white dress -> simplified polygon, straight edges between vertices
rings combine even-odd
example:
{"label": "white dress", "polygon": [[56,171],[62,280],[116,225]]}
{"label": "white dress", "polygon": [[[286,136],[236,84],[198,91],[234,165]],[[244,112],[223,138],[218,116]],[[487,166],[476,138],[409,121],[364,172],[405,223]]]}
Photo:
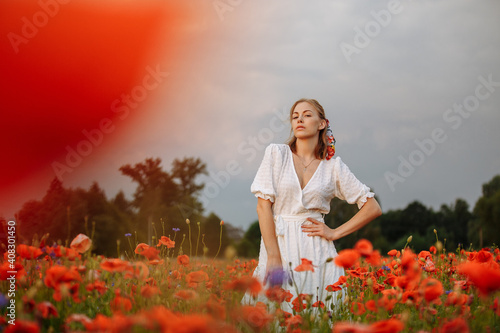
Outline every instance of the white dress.
{"label": "white dress", "polygon": [[[306,220],[307,216],[323,222],[323,215],[329,213],[331,199],[337,197],[352,204],[356,203],[360,209],[367,200],[375,195],[370,189],[358,180],[339,157],[321,161],[314,174],[306,186],[302,189],[294,166],[292,152],[287,144],[271,144],[265,149],[265,154],[251,187],[251,191],[255,196],[274,202],[272,206],[277,238],[284,270],[288,272],[293,278],[294,285],[284,284],[283,288],[290,291],[293,295],[292,301],[299,293],[313,295],[312,302],[321,301],[330,309],[331,302],[335,303],[337,298],[335,294],[328,303],[325,298],[333,293],[324,290],[327,286],[335,283],[344,273],[343,268],[335,265],[333,261],[326,263],[327,259],[336,257],[337,253],[333,242],[318,236],[308,236],[301,228],[301,224],[311,224]],[[267,254],[264,244],[261,238],[259,261],[253,276],[263,283],[266,270]],[[301,258],[311,260],[315,271],[299,272],[292,270],[301,264]],[[264,293],[255,298],[246,293],[241,303],[252,304],[258,301],[267,302]],[[292,312],[291,303],[284,302],[281,306],[284,311]]]}

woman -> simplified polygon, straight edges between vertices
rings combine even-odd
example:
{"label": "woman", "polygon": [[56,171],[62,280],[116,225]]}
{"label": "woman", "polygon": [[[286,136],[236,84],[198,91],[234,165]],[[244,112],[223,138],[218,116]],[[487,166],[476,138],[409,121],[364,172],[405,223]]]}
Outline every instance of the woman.
{"label": "woman", "polygon": [[[343,269],[335,265],[332,260],[337,254],[333,241],[348,235],[362,227],[381,214],[380,207],[369,188],[356,179],[339,157],[334,158],[334,140],[323,108],[315,99],[301,99],[294,103],[290,112],[290,117],[293,135],[288,144],[272,144],[268,146],[251,188],[252,193],[258,198],[257,211],[262,237],[259,258],[259,263],[254,272],[254,276],[264,284],[268,283],[273,272],[286,271],[292,282],[292,286],[284,282],[283,287],[291,292],[295,297],[299,294],[310,294],[312,302],[321,301],[325,302],[327,295],[326,286],[335,283],[344,273]],[[330,202],[333,197],[337,197],[352,204],[356,203],[360,209],[354,217],[335,229],[328,228],[322,217],[330,211]],[[293,270],[302,263],[302,258],[312,261],[314,272],[309,270],[300,272]],[[247,294],[242,302],[266,301],[262,294],[256,300]],[[290,305],[282,304],[283,310],[291,310]],[[332,301],[336,302],[336,297],[332,297]]]}

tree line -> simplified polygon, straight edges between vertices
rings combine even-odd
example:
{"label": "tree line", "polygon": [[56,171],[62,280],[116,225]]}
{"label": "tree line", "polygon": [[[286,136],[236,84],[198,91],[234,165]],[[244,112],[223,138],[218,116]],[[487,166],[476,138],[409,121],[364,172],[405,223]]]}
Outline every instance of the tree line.
{"label": "tree line", "polygon": [[222,229],[222,237],[219,233],[221,220],[215,213],[204,215],[202,205],[198,200],[198,195],[205,185],[197,183],[197,179],[200,175],[207,174],[206,165],[200,159],[188,158],[173,161],[170,171],[164,171],[160,158],[149,158],[135,165],[125,164],[118,170],[133,181],[136,186],[132,199],[128,200],[122,191],[112,198],[107,198],[103,189],[95,181],[89,189],[75,188],[66,188],[58,178],[53,179],[44,197],[40,200],[31,200],[25,203],[16,215],[18,230],[18,243],[30,244],[42,240],[48,245],[55,243],[66,245],[80,232],[92,237],[94,253],[110,256],[117,256],[119,249],[131,253],[137,243],[147,243],[155,246],[162,235],[176,240],[176,248],[183,244],[184,253],[195,255],[194,251],[195,245],[189,243],[188,232],[190,228],[193,240],[198,242],[199,255],[203,255],[203,248],[206,255],[215,255],[221,238],[223,249],[229,244],[228,230],[234,229],[229,225]]}
{"label": "tree line", "polygon": [[[170,171],[164,171],[160,158],[149,158],[135,165],[125,164],[118,170],[137,185],[132,199],[128,200],[122,191],[112,198],[107,198],[102,188],[95,181],[89,189],[75,188],[66,188],[56,177],[51,183],[44,197],[39,200],[31,200],[25,203],[16,215],[18,227],[18,243],[37,243],[43,238],[47,246],[56,243],[67,245],[79,232],[93,237],[93,252],[112,257],[117,256],[119,249],[131,253],[136,244],[142,242],[153,245],[162,235],[175,239],[177,250],[181,243],[185,254],[214,256],[221,246],[222,254],[229,245],[235,248],[238,255],[244,257],[257,257],[259,249],[261,236],[258,221],[253,222],[245,232],[226,222],[221,229],[221,219],[213,212],[206,214],[199,197],[205,185],[197,181],[199,176],[207,174],[206,164],[197,158],[174,159]],[[410,203],[404,209],[390,210],[360,230],[335,242],[338,250],[352,247],[358,239],[365,238],[371,241],[376,248],[384,252],[394,248],[402,248],[411,234],[412,240],[410,246],[417,250],[427,249],[435,243],[437,236],[448,250],[471,247],[476,248],[498,244],[500,232],[500,174],[483,186],[482,194],[471,211],[466,201],[460,198],[450,205],[443,204],[437,212],[417,201]],[[351,205],[335,198],[331,203],[331,212],[325,216],[325,223],[331,227],[335,227],[351,218],[358,210],[356,205]]]}
{"label": "tree line", "polygon": [[[476,249],[488,246],[498,246],[500,239],[500,175],[497,175],[482,186],[482,194],[471,211],[468,204],[465,200],[458,198],[451,205],[442,204],[439,210],[434,210],[417,201],[410,202],[404,209],[389,210],[360,230],[335,242],[337,250],[352,248],[358,239],[364,238],[370,240],[376,249],[386,253],[392,249],[400,249],[405,246],[409,237],[411,237],[410,247],[417,251],[427,250],[439,240],[448,251],[454,251],[459,247],[466,250],[472,248]],[[358,210],[357,205],[351,205],[335,197],[331,202],[330,213],[325,216],[325,223],[332,228],[337,227],[355,215]],[[258,221],[254,221],[250,226],[238,246],[238,253],[245,256],[254,257],[258,255],[261,235]]]}

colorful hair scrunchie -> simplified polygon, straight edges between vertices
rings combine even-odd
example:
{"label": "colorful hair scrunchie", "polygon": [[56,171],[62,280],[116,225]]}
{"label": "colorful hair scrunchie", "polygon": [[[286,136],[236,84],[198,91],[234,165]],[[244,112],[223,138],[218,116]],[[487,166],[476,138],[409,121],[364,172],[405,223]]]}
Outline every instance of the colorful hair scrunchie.
{"label": "colorful hair scrunchie", "polygon": [[332,158],[334,156],[335,152],[335,145],[336,141],[333,135],[333,131],[331,130],[330,123],[328,119],[326,119],[327,126],[326,130],[327,144],[327,153],[326,160],[328,160]]}

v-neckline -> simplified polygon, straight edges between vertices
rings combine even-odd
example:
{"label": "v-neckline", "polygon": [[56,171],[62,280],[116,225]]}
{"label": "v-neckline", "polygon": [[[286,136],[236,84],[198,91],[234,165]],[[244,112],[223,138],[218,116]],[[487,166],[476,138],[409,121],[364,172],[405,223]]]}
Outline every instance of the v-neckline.
{"label": "v-neckline", "polygon": [[290,147],[289,146],[290,158],[291,166],[294,172],[298,185],[301,190],[301,192],[303,192],[311,181],[312,181],[323,162],[323,159],[321,160],[313,174],[307,183],[302,188],[300,181],[294,162],[293,157],[293,153]]}

